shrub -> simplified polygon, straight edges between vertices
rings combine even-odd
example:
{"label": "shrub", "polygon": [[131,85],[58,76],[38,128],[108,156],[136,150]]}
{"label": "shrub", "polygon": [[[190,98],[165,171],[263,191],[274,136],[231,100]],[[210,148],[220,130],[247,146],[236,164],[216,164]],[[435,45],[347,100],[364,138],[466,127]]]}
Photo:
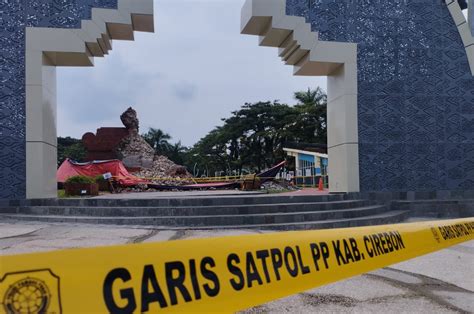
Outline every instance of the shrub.
{"label": "shrub", "polygon": [[98,183],[105,182],[108,181],[104,179],[103,175],[97,175],[94,179],[95,182]]}
{"label": "shrub", "polygon": [[72,183],[87,184],[91,184],[95,183],[95,180],[92,178],[85,176],[77,175],[79,176],[73,176],[67,179],[66,182],[67,183]]}

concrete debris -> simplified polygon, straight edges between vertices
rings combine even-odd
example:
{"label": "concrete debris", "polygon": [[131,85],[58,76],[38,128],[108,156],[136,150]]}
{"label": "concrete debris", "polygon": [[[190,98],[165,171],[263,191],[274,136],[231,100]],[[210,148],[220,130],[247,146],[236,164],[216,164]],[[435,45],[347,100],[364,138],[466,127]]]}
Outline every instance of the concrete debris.
{"label": "concrete debris", "polygon": [[[144,178],[153,178],[152,182],[156,184],[165,185],[181,185],[192,184],[191,175],[184,166],[177,165],[166,157],[162,156],[156,155],[152,146],[147,143],[139,133],[139,122],[136,111],[130,107],[120,117],[129,134],[120,143],[117,149],[117,154],[125,166],[129,169],[138,170],[133,175]],[[139,191],[147,190],[146,186],[141,187],[133,187]]]}
{"label": "concrete debris", "polygon": [[261,185],[261,189],[263,190],[270,191],[286,191],[290,190],[292,191],[294,190],[298,190],[298,187],[291,185],[286,181],[267,181]]}
{"label": "concrete debris", "polygon": [[152,182],[155,184],[164,185],[184,185],[193,184],[192,175],[187,171],[185,167],[177,165],[166,157],[156,155],[152,163],[152,166],[148,168],[145,168],[134,174],[140,177],[147,178],[152,178]]}
{"label": "concrete debris", "polygon": [[139,134],[131,133],[122,140],[117,149],[117,153],[119,157],[127,168],[149,168],[153,167],[153,163],[155,154],[154,150]]}
{"label": "concrete debris", "polygon": [[174,165],[176,166],[171,167],[168,173],[169,176],[174,177],[186,177],[190,176],[190,175],[187,170],[186,167],[182,166]]}
{"label": "concrete debris", "polygon": [[130,133],[134,133],[138,134],[139,130],[139,121],[137,116],[137,112],[131,107],[129,107],[120,117],[121,120],[124,125],[129,132]]}

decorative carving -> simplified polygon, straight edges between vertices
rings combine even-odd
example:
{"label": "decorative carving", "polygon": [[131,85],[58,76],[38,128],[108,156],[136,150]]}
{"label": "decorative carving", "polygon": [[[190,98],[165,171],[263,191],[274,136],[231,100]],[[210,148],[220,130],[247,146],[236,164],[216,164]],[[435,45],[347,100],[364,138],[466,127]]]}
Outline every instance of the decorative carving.
{"label": "decorative carving", "polygon": [[117,8],[117,0],[77,0],[65,5],[64,1],[54,0],[46,1],[31,0],[27,1],[0,1],[0,8],[0,139],[0,199],[20,199],[26,197],[26,147],[25,78],[25,27],[50,27],[73,28],[80,27],[80,20],[90,18],[92,7]]}
{"label": "decorative carving", "polygon": [[0,119],[0,198],[13,199],[24,198],[26,194],[25,183],[26,168],[25,141],[25,52],[25,19],[26,1],[1,1],[0,6]]}
{"label": "decorative carving", "polygon": [[[83,27],[82,21],[92,19],[92,8],[120,9],[121,14],[133,14],[135,7],[129,6],[126,2],[121,2],[121,8],[118,8],[118,0],[77,0],[73,1],[55,0],[29,0],[27,1],[0,1],[0,149],[0,180],[8,183],[8,187],[0,186],[0,199],[22,199],[26,197],[26,143],[25,81],[25,37],[27,27],[56,28],[68,29]],[[152,25],[145,26],[141,25],[139,30],[146,31],[153,31]],[[92,36],[102,37],[110,34],[102,34],[98,32]],[[140,12],[142,7],[140,2],[136,8]],[[151,11],[143,16],[152,16]],[[102,22],[107,23],[112,22],[107,19]],[[39,106],[42,100],[36,100]],[[131,30],[138,30],[132,25]],[[32,181],[39,180],[33,177]],[[50,195],[37,195],[41,197]],[[144,17],[149,22],[150,18]],[[37,181],[32,185],[38,185]],[[42,141],[31,141],[38,143]],[[145,1],[150,4],[150,0]],[[48,186],[53,186],[49,182]]]}
{"label": "decorative carving", "polygon": [[358,99],[360,182],[362,191],[393,191],[474,189],[474,170],[464,165],[474,162],[474,79],[470,70],[465,49],[458,30],[444,1],[381,1],[287,0],[287,15],[304,16],[322,41],[352,42],[358,44]]}

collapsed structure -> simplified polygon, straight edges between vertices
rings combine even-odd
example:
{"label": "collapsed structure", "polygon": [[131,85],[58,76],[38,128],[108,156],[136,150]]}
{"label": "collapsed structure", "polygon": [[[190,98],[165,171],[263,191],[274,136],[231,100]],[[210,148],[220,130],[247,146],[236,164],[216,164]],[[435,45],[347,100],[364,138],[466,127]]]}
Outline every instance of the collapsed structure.
{"label": "collapsed structure", "polygon": [[165,156],[157,155],[153,147],[139,134],[139,122],[136,111],[130,107],[120,117],[124,127],[99,128],[95,134],[90,132],[83,135],[82,140],[87,151],[85,163],[78,163],[68,159],[62,164],[57,173],[57,182],[64,183],[70,176],[81,175],[92,177],[110,172],[116,183],[123,188],[128,188],[134,191],[141,191],[149,189],[160,190],[189,190],[212,189],[229,189],[245,187],[245,181],[252,180],[252,190],[256,187],[260,188],[260,183],[265,183],[271,181],[285,164],[284,161],[264,172],[246,178],[218,181],[211,179],[198,184],[185,167],[174,163]]}
{"label": "collapsed structure", "polygon": [[139,120],[136,111],[130,106],[120,117],[124,127],[113,127],[99,128],[95,134],[90,132],[83,135],[82,140],[87,152],[86,157],[86,161],[119,159],[129,171],[139,177],[148,178],[153,182],[157,182],[165,184],[180,185],[193,183],[190,179],[191,175],[184,166],[178,165],[173,162],[166,157],[156,154],[154,148],[148,143],[144,139],[139,133]]}

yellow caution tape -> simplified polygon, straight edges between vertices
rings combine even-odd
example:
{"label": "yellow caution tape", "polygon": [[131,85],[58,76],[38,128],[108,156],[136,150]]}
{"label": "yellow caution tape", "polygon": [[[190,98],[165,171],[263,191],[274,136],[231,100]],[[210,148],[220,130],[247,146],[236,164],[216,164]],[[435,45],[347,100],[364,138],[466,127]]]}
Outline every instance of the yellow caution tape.
{"label": "yellow caution tape", "polygon": [[474,218],[465,219],[341,229],[278,233],[190,240],[85,249],[78,249],[14,256],[0,257],[0,312],[15,313],[122,313],[157,312],[174,311],[183,313],[192,312],[229,312],[243,309],[363,273],[474,239]]}

